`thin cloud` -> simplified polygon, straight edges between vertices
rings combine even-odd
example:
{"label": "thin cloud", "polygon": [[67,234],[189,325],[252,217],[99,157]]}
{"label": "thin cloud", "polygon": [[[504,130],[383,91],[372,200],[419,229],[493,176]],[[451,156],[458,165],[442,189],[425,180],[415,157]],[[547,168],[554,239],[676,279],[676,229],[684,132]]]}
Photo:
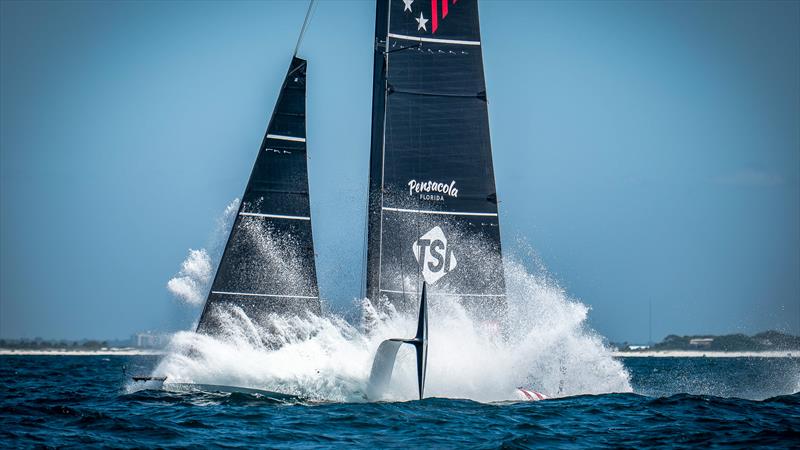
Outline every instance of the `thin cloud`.
{"label": "thin cloud", "polygon": [[748,168],[731,173],[718,176],[713,179],[714,183],[722,185],[741,186],[768,187],[782,185],[785,181],[783,177],[779,174],[766,171]]}

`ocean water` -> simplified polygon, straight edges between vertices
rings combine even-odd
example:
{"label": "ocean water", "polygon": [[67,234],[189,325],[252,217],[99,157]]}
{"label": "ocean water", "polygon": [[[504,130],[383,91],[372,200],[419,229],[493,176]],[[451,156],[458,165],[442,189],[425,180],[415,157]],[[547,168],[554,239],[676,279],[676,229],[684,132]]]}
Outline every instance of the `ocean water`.
{"label": "ocean water", "polygon": [[[614,358],[604,339],[587,325],[589,307],[568,295],[533,257],[525,263],[505,257],[506,298],[505,323],[487,323],[450,297],[429,298],[429,345],[425,400],[417,400],[415,356],[407,347],[398,353],[390,387],[367,400],[369,374],[376,349],[385,338],[412,337],[417,323],[416,315],[357,299],[349,309],[364,320],[356,325],[329,311],[322,315],[248,317],[235,308],[217,311],[222,333],[212,336],[185,331],[174,334],[163,356],[0,356],[0,447],[72,446],[145,447],[236,446],[240,447],[471,448],[685,447],[716,446],[800,448],[800,358]],[[193,250],[167,285],[178,300],[195,307],[201,305],[222,246],[211,242],[209,249]],[[282,403],[257,394],[174,391],[174,383],[238,386],[292,394],[301,400]],[[534,389],[551,398],[540,402],[519,401],[518,386]],[[216,236],[225,236],[237,204],[234,200],[220,220]],[[131,383],[131,374],[167,377],[165,385]],[[263,254],[280,254],[281,243],[262,240],[254,243]]]}
{"label": "ocean water", "polygon": [[159,365],[159,356],[0,356],[0,447],[72,446],[153,447],[224,446],[259,447],[451,448],[460,447],[480,448],[681,447],[716,446],[797,448],[800,443],[800,394],[798,390],[799,358],[629,358],[620,360],[629,374],[633,392],[567,396],[538,402],[480,402],[462,399],[428,398],[421,401],[379,402],[342,402],[308,401],[283,403],[248,394],[180,393],[161,390],[130,390],[128,378],[131,373],[147,373]]}

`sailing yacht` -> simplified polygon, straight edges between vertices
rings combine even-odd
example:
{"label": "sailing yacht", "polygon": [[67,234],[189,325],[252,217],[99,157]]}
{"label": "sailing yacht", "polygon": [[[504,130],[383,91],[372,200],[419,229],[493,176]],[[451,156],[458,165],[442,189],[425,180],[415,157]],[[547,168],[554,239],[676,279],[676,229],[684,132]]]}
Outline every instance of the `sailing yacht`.
{"label": "sailing yacht", "polygon": [[[307,168],[306,117],[306,60],[294,56],[282,84],[278,99],[250,175],[197,327],[197,333],[220,336],[245,321],[261,325],[270,313],[286,314],[321,313],[315,264]],[[282,393],[236,386],[168,382],[166,377],[134,376],[132,381],[140,383],[155,383],[159,388],[168,383],[169,390],[193,390],[258,394],[275,400],[289,400],[297,397]]]}
{"label": "sailing yacht", "polygon": [[[379,346],[373,363],[368,390],[371,398],[378,398],[389,383],[398,347],[403,344],[413,345],[417,353],[419,397],[423,398],[427,358],[428,334],[427,303],[445,299],[456,300],[475,318],[502,334],[507,310],[498,213],[498,198],[495,185],[477,0],[377,0],[373,69],[373,88],[365,294],[377,306],[389,304],[399,311],[411,311],[419,304],[418,333],[414,339],[388,339]],[[539,401],[544,395],[528,389],[517,388],[518,399]]]}
{"label": "sailing yacht", "polygon": [[375,303],[384,299],[401,310],[412,311],[418,300],[422,283],[426,281],[431,301],[444,297],[458,298],[470,311],[499,320],[505,312],[505,285],[501,254],[497,196],[493,168],[477,0],[377,0],[376,15],[368,215],[365,295]]}
{"label": "sailing yacht", "polygon": [[320,304],[316,273],[310,209],[307,166],[306,119],[306,75],[307,61],[294,56],[284,80],[271,120],[259,150],[197,328],[197,332],[214,334],[224,329],[222,321],[228,318],[232,307],[238,307],[252,321],[257,323],[269,313],[294,314],[306,312],[320,313]]}
{"label": "sailing yacht", "polygon": [[[377,0],[376,15],[369,185],[365,294],[375,305],[391,305],[400,311],[419,311],[416,337],[387,339],[378,347],[367,389],[367,398],[378,399],[390,382],[396,354],[401,345],[412,345],[416,350],[419,398],[424,396],[428,341],[428,298],[432,302],[450,299],[460,302],[468,312],[491,326],[503,323],[507,308],[499,229],[498,206],[492,159],[477,0]],[[305,110],[307,61],[294,56],[256,159],[196,331],[211,335],[224,334],[230,321],[242,320],[241,313],[256,324],[270,313],[287,314],[320,313],[309,200]],[[194,385],[200,389],[228,392],[254,392],[258,390],[224,386]],[[543,395],[519,387],[520,399],[543,399]],[[258,391],[274,398],[291,398],[286,394]],[[138,377],[142,381],[152,381],[153,377]]]}

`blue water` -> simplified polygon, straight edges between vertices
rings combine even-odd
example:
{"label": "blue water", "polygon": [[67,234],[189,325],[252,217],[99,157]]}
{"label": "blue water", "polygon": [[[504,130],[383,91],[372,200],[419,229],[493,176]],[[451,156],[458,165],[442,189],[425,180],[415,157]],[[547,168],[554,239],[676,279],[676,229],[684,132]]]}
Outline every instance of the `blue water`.
{"label": "blue water", "polygon": [[481,448],[682,447],[732,446],[750,448],[759,446],[793,448],[800,446],[800,358],[625,358],[635,393],[562,398],[530,403],[523,402],[486,404],[465,400],[435,398],[402,403],[288,404],[266,400],[255,395],[142,391],[126,394],[123,366],[131,373],[148,373],[158,359],[144,356],[0,356],[0,447],[70,446],[153,447],[223,446],[264,447],[454,448],[459,447]]}

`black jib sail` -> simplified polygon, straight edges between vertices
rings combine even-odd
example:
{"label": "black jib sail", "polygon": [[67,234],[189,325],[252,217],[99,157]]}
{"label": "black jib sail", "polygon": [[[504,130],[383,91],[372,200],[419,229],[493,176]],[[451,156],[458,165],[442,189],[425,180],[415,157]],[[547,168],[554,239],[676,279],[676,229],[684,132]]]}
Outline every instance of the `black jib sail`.
{"label": "black jib sail", "polygon": [[197,330],[208,334],[217,331],[223,318],[237,313],[239,307],[251,320],[260,321],[268,313],[300,313],[306,311],[318,313],[320,308],[311,225],[307,168],[305,106],[306,92],[306,60],[294,57],[282,86],[277,103],[262,143],[204,308]]}
{"label": "black jib sail", "polygon": [[383,297],[399,308],[410,311],[416,303],[423,280],[427,282],[431,301],[446,295],[456,297],[470,309],[501,314],[505,311],[505,286],[501,254],[497,199],[493,169],[481,48],[477,0],[377,0],[368,221],[366,295],[373,301]]}

